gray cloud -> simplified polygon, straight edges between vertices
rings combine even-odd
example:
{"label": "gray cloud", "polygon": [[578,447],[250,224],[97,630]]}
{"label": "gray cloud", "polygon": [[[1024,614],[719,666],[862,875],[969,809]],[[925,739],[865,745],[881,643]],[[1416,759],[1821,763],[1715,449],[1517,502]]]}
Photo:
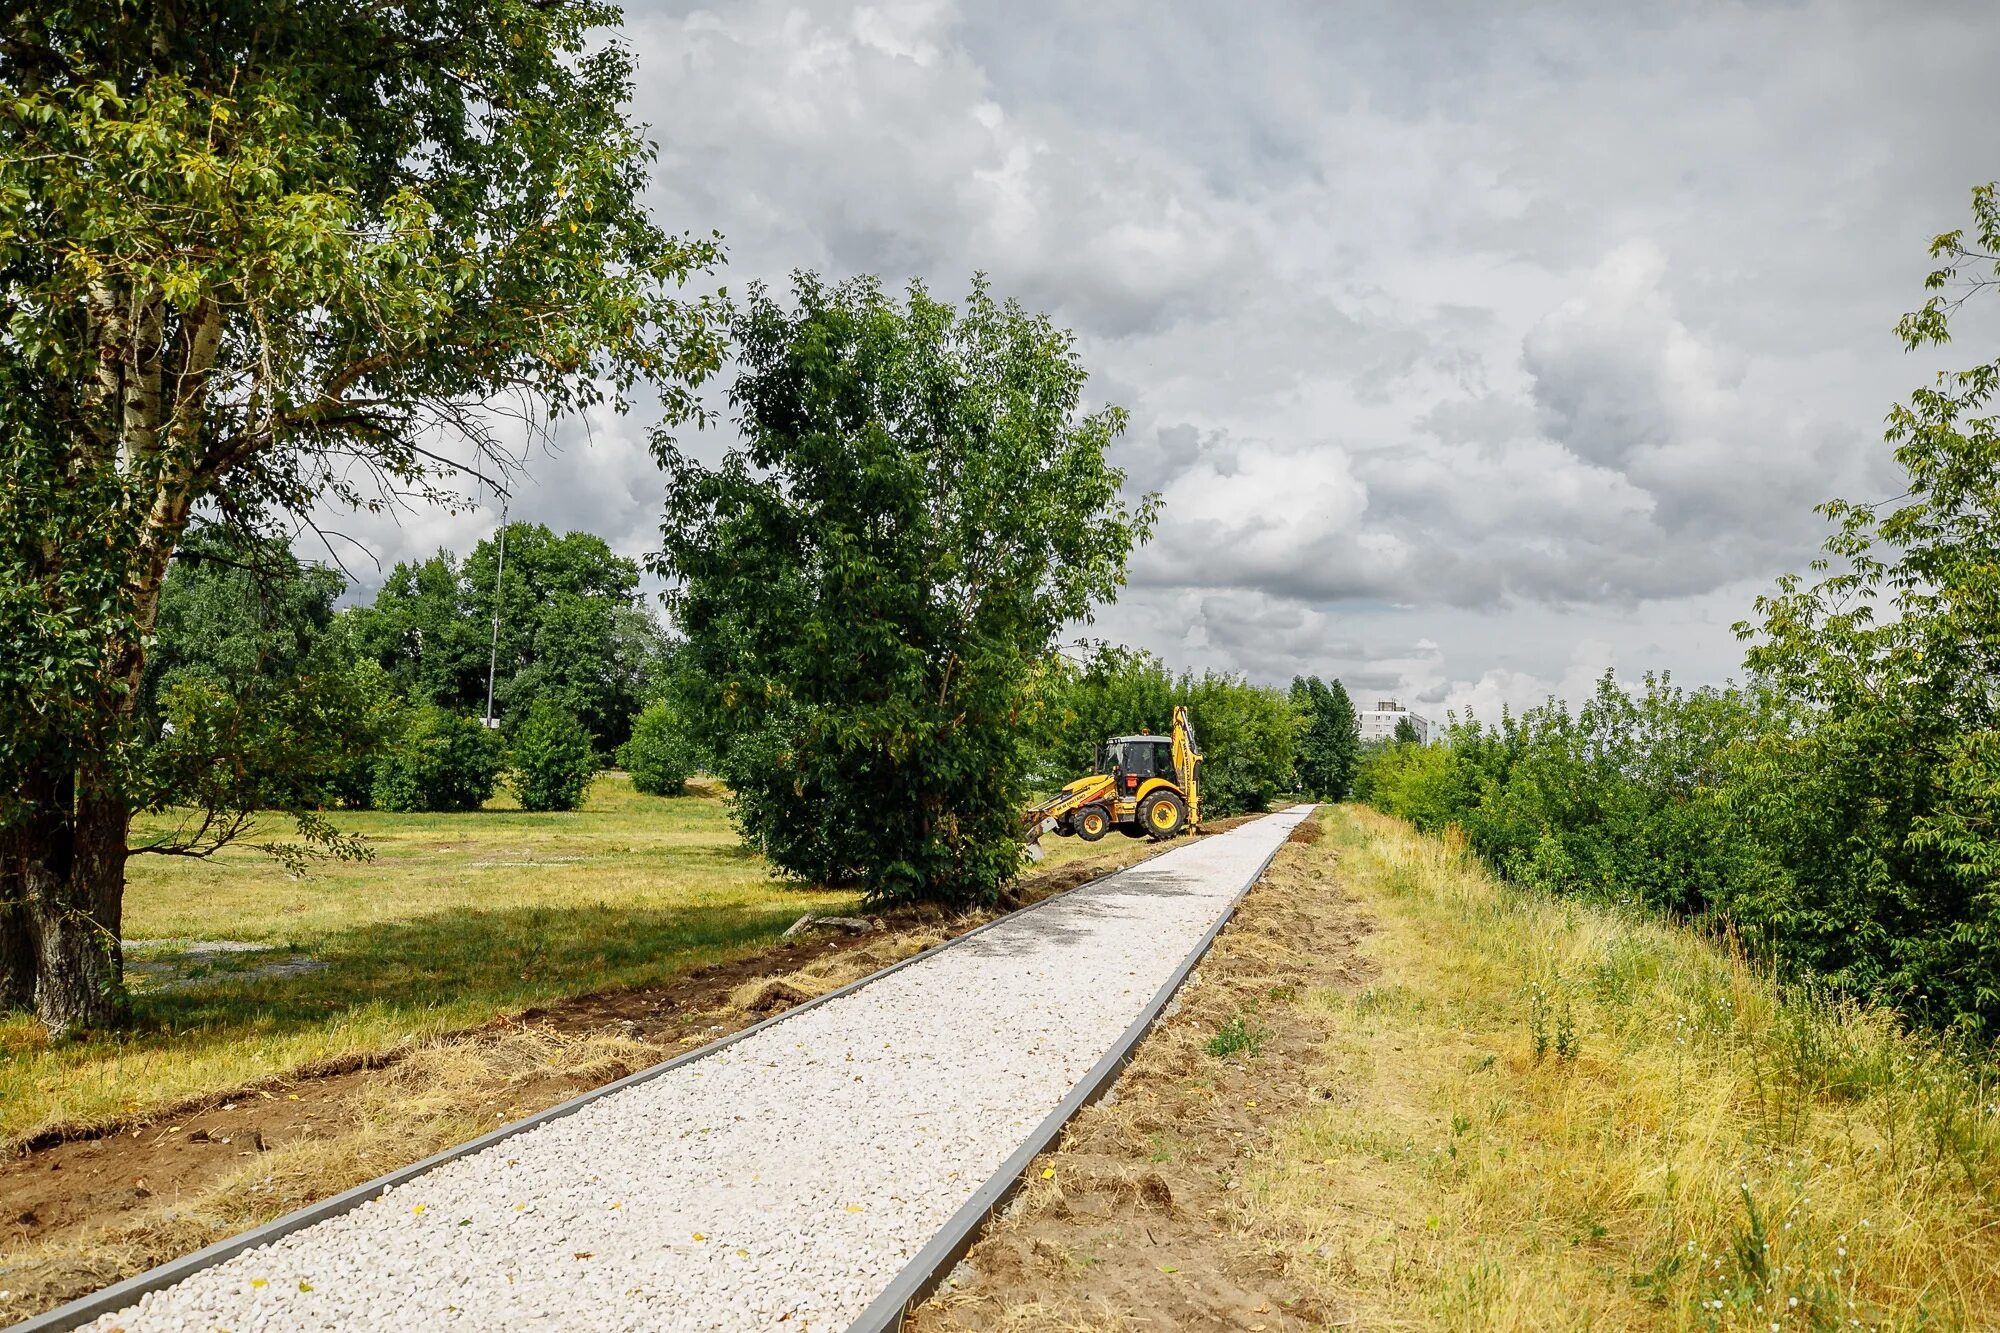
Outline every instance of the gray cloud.
{"label": "gray cloud", "polygon": [[1231,477],[1238,467],[1236,450],[1222,432],[1203,432],[1193,425],[1181,423],[1157,428],[1147,433],[1150,438],[1123,441],[1113,450],[1113,459],[1126,473],[1126,487],[1132,494],[1156,493],[1198,466],[1205,466],[1217,476]]}

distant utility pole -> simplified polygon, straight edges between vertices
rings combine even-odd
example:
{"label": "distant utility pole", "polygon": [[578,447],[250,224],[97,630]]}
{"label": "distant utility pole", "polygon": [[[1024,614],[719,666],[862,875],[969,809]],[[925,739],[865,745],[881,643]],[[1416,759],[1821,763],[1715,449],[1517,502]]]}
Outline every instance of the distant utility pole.
{"label": "distant utility pole", "polygon": [[494,688],[497,663],[497,643],[501,617],[501,595],[504,572],[506,533],[508,518],[508,498],[503,492],[503,508],[498,540],[498,559],[496,569],[489,664],[489,675],[484,724],[489,730],[495,728],[496,722],[493,713]]}

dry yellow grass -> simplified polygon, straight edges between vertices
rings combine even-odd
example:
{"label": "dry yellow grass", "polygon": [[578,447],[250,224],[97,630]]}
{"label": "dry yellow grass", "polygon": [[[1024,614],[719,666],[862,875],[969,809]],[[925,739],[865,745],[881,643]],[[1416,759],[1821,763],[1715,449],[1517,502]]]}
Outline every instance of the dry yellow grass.
{"label": "dry yellow grass", "polygon": [[902,930],[887,934],[859,949],[838,953],[777,977],[761,978],[746,982],[732,990],[729,1000],[733,1007],[757,1014],[784,1008],[821,996],[942,942],[947,936],[941,928]]}
{"label": "dry yellow grass", "polygon": [[1501,886],[1465,851],[1362,808],[1322,812],[1322,840],[1285,849],[1183,993],[1179,1013],[1150,1033],[1112,1099],[1088,1110],[1032,1169],[1018,1206],[974,1250],[960,1280],[920,1312],[917,1328],[991,1331],[1105,1326],[1267,1329],[1682,1330],[2000,1329],[2000,1095],[1963,1051],[1899,1029],[1888,1015],[1779,985],[1709,939],[1630,911]]}
{"label": "dry yellow grass", "polygon": [[1361,948],[1380,968],[1375,985],[1307,997],[1326,1034],[1328,1104],[1280,1125],[1272,1148],[1246,1176],[1241,1227],[1293,1262],[1358,1326],[1481,1329],[1685,1329],[2000,1328],[2000,1097],[1953,1050],[1901,1031],[1883,1014],[1782,989],[1723,950],[1683,930],[1614,909],[1516,892],[1496,884],[1462,848],[1419,837],[1398,822],[1352,806],[1332,814],[1323,851],[1341,856],[1342,883],[1376,926]]}

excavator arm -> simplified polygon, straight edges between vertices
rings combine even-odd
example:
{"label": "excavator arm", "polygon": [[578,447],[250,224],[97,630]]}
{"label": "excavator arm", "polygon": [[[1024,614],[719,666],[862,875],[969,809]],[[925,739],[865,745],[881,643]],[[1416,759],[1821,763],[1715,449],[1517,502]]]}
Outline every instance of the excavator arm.
{"label": "excavator arm", "polygon": [[1198,827],[1200,820],[1200,770],[1201,756],[1190,716],[1185,705],[1174,708],[1171,732],[1172,756],[1177,782],[1186,801],[1189,827]]}

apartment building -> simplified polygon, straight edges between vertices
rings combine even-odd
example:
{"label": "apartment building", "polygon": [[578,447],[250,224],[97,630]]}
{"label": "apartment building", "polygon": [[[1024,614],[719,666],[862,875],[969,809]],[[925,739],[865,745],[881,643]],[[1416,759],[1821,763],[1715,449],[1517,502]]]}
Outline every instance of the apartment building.
{"label": "apartment building", "polygon": [[1357,710],[1360,732],[1360,739],[1363,743],[1394,740],[1399,721],[1407,719],[1415,729],[1420,742],[1428,744],[1430,737],[1430,722],[1395,700],[1378,700],[1374,709]]}

